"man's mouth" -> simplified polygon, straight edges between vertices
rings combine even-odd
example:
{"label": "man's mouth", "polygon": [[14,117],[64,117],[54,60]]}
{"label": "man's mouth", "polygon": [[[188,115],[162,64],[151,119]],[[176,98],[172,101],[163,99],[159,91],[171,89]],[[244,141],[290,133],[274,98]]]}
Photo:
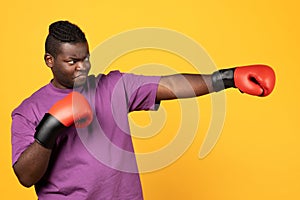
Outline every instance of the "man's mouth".
{"label": "man's mouth", "polygon": [[83,74],[79,74],[75,76],[74,75],[74,79],[82,77],[86,77],[88,75],[85,73],[81,73]]}

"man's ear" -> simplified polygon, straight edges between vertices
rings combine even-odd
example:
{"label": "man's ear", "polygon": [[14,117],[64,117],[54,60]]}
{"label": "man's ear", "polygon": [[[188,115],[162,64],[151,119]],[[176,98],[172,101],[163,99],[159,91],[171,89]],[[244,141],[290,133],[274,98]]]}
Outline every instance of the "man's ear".
{"label": "man's ear", "polygon": [[48,67],[52,68],[54,64],[54,58],[51,54],[47,53],[44,55],[44,58],[45,62]]}

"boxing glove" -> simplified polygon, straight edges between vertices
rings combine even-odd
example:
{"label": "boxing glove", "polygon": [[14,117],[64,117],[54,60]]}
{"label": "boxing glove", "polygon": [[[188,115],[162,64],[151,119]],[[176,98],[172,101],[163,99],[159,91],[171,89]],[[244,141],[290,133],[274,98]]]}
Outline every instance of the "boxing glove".
{"label": "boxing glove", "polygon": [[50,109],[44,116],[36,128],[36,131],[34,137],[37,142],[48,149],[52,149],[55,143],[57,137],[63,130],[72,125],[75,124],[75,126],[80,128],[88,126],[91,122],[93,118],[92,110],[89,104],[83,95],[77,92],[72,92],[65,97],[54,104]]}
{"label": "boxing glove", "polygon": [[218,92],[223,89],[234,87],[239,89],[242,93],[246,93],[251,95],[260,96],[267,96],[273,91],[275,84],[275,74],[272,68],[266,65],[248,65],[250,66],[245,66],[220,70],[213,73],[212,76],[212,83],[214,91]]}

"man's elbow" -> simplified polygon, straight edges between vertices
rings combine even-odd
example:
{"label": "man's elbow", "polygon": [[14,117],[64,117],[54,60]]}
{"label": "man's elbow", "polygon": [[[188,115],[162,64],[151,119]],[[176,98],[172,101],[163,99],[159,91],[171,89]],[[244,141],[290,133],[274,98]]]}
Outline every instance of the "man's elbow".
{"label": "man's elbow", "polygon": [[32,181],[28,179],[22,177],[18,177],[18,179],[21,185],[27,188],[28,188],[32,187],[35,183]]}
{"label": "man's elbow", "polygon": [[14,172],[20,184],[25,187],[28,188],[32,187],[32,186],[37,182],[33,180],[31,176],[23,173],[18,172],[15,168],[15,166],[13,167],[14,171]]}

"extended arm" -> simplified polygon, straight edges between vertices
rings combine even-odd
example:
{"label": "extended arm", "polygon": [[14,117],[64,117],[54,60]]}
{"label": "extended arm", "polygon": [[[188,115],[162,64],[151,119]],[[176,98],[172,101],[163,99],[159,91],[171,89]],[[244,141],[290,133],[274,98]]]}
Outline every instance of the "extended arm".
{"label": "extended arm", "polygon": [[163,76],[160,81],[159,84],[156,97],[156,101],[157,101],[181,98],[186,98],[204,95],[213,92],[217,92],[224,89],[231,88],[238,88],[242,92],[252,95],[259,96],[265,96],[269,95],[272,91],[274,87],[275,83],[275,74],[273,70],[269,66],[263,65],[249,65],[251,66],[246,66],[227,69],[223,69],[215,72],[211,75],[189,74],[178,74],[167,76]]}
{"label": "extended arm", "polygon": [[213,91],[211,77],[211,75],[188,74],[174,74],[176,75],[163,76],[160,80],[156,97],[156,101],[167,100],[175,99],[180,98],[187,98],[199,96],[207,94]]}

